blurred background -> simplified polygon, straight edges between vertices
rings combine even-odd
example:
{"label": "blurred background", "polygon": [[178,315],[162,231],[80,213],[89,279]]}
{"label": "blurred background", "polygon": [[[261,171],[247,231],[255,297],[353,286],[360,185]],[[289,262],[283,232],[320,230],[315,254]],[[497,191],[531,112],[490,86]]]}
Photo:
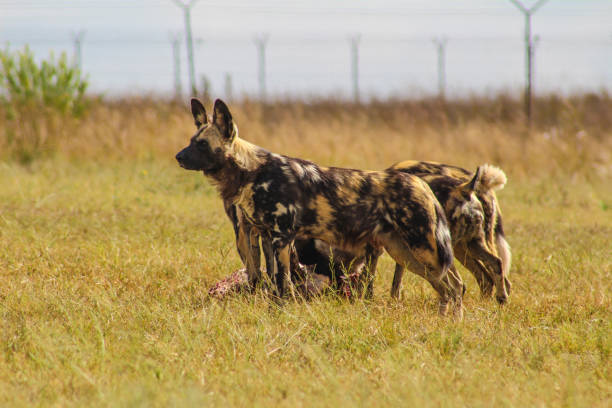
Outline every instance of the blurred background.
{"label": "blurred background", "polygon": [[470,167],[488,161],[504,166],[509,174],[529,176],[534,171],[612,175],[612,96],[612,3],[608,0],[383,0],[379,1],[179,0],[18,0],[4,0],[0,2],[0,100],[0,157],[28,164],[37,158],[59,154],[75,157],[140,157],[151,154],[170,161],[194,129],[185,105],[191,95],[210,103],[217,97],[229,101],[243,137],[273,151],[335,165],[384,168],[395,161],[411,158],[442,161]]}
{"label": "blurred background", "polygon": [[[453,98],[475,95],[485,96],[501,92],[520,95],[526,82],[526,13],[531,7],[531,44],[534,93],[542,94],[555,93],[564,95],[609,90],[612,83],[612,3],[608,0],[520,0],[419,0],[343,1],[337,0],[281,1],[99,0],[2,0],[0,4],[0,43],[15,51],[28,44],[36,58],[46,58],[51,53],[67,52],[89,77],[89,92],[113,96],[125,96],[145,93],[163,96],[188,95],[192,86],[215,97],[285,98],[326,97],[366,101],[372,98],[445,96]],[[188,47],[192,47],[193,63],[189,56]]]}

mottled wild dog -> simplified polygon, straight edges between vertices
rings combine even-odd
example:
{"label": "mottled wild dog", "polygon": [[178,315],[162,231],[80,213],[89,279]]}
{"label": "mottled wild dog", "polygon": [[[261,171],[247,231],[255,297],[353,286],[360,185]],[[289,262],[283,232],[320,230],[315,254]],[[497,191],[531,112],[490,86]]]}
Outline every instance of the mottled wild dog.
{"label": "mottled wild dog", "polygon": [[[427,182],[445,210],[450,227],[455,255],[474,275],[484,296],[491,296],[494,285],[497,290],[496,297],[500,303],[506,302],[511,286],[506,276],[510,265],[510,249],[503,234],[501,215],[495,196],[494,190],[503,187],[506,181],[503,171],[493,166],[487,165],[480,166],[474,174],[454,166],[428,162],[409,162],[391,166],[401,171],[426,170],[431,173],[412,172]],[[318,240],[311,243],[301,243],[302,247],[311,249],[302,254],[299,247],[297,248],[303,263],[316,262],[316,268],[326,272],[329,268],[331,248]],[[403,270],[398,264],[394,278],[391,294],[394,297],[398,296]],[[344,258],[361,260],[364,255],[350,254]],[[453,275],[459,274],[453,266],[449,272]],[[312,248],[318,251],[319,258],[313,253]],[[460,178],[448,174],[461,174]],[[502,259],[497,256],[498,251]]]}
{"label": "mottled wild dog", "polygon": [[[440,297],[440,312],[444,314],[451,299],[461,306],[463,284],[449,279],[447,272],[452,265],[453,255],[449,230],[444,211],[425,182],[417,177],[397,171],[364,171],[332,167],[326,168],[305,160],[275,154],[241,139],[228,107],[220,100],[215,101],[212,122],[208,121],[204,106],[196,99],[192,99],[191,107],[197,130],[186,147],[175,156],[182,168],[190,170],[200,170],[216,184],[226,209],[236,206],[240,213],[263,237],[271,242],[277,267],[276,280],[279,295],[283,296],[292,290],[290,279],[290,251],[295,238],[318,238],[338,248],[368,255],[371,274],[375,269],[375,259],[383,247],[397,263],[404,265],[430,282]],[[253,282],[258,278],[249,276],[249,281]]]}
{"label": "mottled wild dog", "polygon": [[[397,163],[388,168],[406,173],[416,175],[427,181],[437,198],[445,209],[452,233],[454,252],[458,260],[471,271],[478,283],[483,295],[490,296],[495,286],[497,302],[505,303],[512,287],[508,278],[511,261],[510,247],[505,239],[501,211],[494,191],[504,187],[506,180],[504,172],[499,168],[489,165],[480,166],[475,174],[459,167],[433,162],[407,160]],[[465,216],[471,213],[478,216],[479,211],[465,211],[471,208],[477,210],[474,204],[481,206],[483,216],[482,227],[477,226],[477,218],[471,220]],[[477,199],[478,203],[468,199],[467,191],[472,190]],[[456,231],[467,223],[473,231]],[[462,187],[472,185],[470,189]]]}

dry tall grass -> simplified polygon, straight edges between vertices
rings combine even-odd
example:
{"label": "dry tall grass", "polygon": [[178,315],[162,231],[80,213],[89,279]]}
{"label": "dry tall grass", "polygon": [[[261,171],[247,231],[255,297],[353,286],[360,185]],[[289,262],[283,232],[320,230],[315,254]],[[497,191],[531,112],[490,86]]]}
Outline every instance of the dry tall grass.
{"label": "dry tall grass", "polygon": [[[194,131],[187,105],[147,99],[94,103],[86,117],[63,122],[33,114],[30,123],[12,124],[15,138],[23,136],[20,129],[44,131],[45,141],[27,157],[1,136],[0,187],[0,406],[338,406],[342,405],[433,406],[537,406],[608,407],[612,402],[612,265],[609,254],[612,231],[612,103],[606,95],[538,100],[538,121],[530,135],[523,128],[519,102],[507,98],[441,103],[437,101],[392,102],[358,106],[328,102],[292,102],[262,105],[246,101],[231,106],[243,138],[277,152],[309,158],[324,164],[380,169],[405,158],[437,160],[472,168],[486,161],[500,166],[510,175],[507,187],[499,193],[508,239],[513,249],[512,294],[507,307],[479,297],[475,281],[462,269],[468,288],[463,322],[437,318],[434,293],[424,280],[407,273],[400,302],[388,299],[393,265],[387,256],[382,257],[373,302],[348,302],[333,297],[278,306],[262,296],[239,296],[222,303],[207,298],[207,287],[240,266],[231,229],[215,190],[200,174],[179,169],[172,158]],[[5,135],[9,124],[0,121],[0,135]]]}
{"label": "dry tall grass", "polygon": [[[543,174],[581,174],[605,177],[612,175],[610,167],[612,146],[612,99],[604,94],[567,98],[552,96],[535,100],[535,109],[537,113],[534,127],[530,133],[525,129],[521,102],[502,95],[492,99],[485,98],[446,102],[436,100],[373,102],[367,105],[355,105],[330,101],[287,101],[264,105],[246,100],[231,106],[242,137],[273,151],[312,159],[323,164],[379,168],[387,167],[391,162],[413,157],[459,164],[470,168],[485,161],[496,163],[515,176],[539,177]],[[16,156],[15,139],[28,136],[36,142],[27,158],[57,153],[78,158],[134,158],[153,155],[161,159],[171,159],[175,151],[184,144],[193,130],[188,109],[185,104],[145,98],[134,98],[108,102],[92,101],[89,114],[79,119],[61,118],[47,112],[25,114],[16,122],[0,122],[0,146],[4,159]]]}

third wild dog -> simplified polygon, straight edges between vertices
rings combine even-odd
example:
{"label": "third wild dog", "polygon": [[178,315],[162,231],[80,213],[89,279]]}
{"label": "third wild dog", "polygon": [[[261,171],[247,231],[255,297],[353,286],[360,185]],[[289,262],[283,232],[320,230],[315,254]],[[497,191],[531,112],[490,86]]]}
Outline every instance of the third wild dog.
{"label": "third wild dog", "polygon": [[[505,303],[511,289],[511,285],[508,279],[511,261],[510,247],[506,241],[503,228],[501,211],[494,191],[503,188],[506,182],[506,177],[503,171],[496,167],[488,165],[479,166],[478,182],[474,186],[473,192],[482,207],[483,219],[482,231],[470,241],[456,242],[453,234],[453,244],[456,257],[470,270],[477,280],[483,295],[490,295],[494,286],[496,290],[496,297],[499,303]],[[450,225],[456,224],[452,217],[459,205],[463,203],[458,186],[467,184],[475,175],[467,170],[455,166],[433,162],[417,161],[401,161],[389,168],[395,170],[419,176],[427,181],[446,211]]]}
{"label": "third wild dog", "polygon": [[[191,105],[193,117],[197,128],[188,145],[175,156],[182,168],[190,170],[200,170],[216,184],[226,209],[235,206],[243,217],[265,238],[271,242],[277,267],[276,280],[279,295],[283,296],[292,290],[290,280],[290,251],[295,238],[318,238],[335,247],[357,253],[366,253],[371,260],[384,248],[398,264],[403,265],[427,280],[438,293],[440,298],[439,312],[444,314],[451,299],[461,306],[463,283],[449,278],[448,271],[454,261],[449,230],[444,212],[427,184],[417,177],[397,171],[364,171],[334,167],[326,168],[305,160],[275,154],[241,139],[228,107],[220,100],[215,101],[212,120],[208,120],[204,107],[198,99],[192,99]],[[258,277],[249,275],[249,281],[254,282]],[[375,262],[371,262],[370,271],[375,270]]]}

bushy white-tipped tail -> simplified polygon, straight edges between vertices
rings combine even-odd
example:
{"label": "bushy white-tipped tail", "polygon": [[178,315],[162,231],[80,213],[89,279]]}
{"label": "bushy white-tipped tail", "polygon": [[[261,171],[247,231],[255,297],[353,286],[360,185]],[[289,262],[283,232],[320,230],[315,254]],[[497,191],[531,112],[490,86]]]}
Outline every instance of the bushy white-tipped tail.
{"label": "bushy white-tipped tail", "polygon": [[507,178],[504,172],[499,168],[495,166],[487,164],[479,166],[480,175],[479,180],[477,184],[476,191],[484,193],[491,190],[498,190],[503,188],[507,182]]}
{"label": "bushy white-tipped tail", "polygon": [[442,279],[446,275],[453,264],[454,255],[452,247],[452,243],[451,236],[446,217],[440,204],[437,201],[435,204],[437,220],[435,235],[438,257],[438,261],[440,265],[440,274],[439,279]]}

